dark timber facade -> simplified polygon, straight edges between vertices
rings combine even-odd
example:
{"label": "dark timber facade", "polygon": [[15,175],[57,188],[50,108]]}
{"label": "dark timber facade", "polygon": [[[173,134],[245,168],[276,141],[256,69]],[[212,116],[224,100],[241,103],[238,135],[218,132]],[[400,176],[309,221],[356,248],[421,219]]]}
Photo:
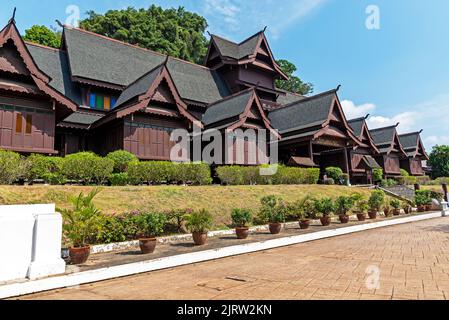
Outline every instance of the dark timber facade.
{"label": "dark timber facade", "polygon": [[[421,160],[428,159],[418,134],[398,136],[394,127],[369,131],[364,118],[347,121],[341,106],[336,89],[308,97],[276,89],[275,79],[288,79],[277,64],[263,30],[238,44],[212,34],[204,65],[198,65],[124,43],[77,28],[64,27],[61,48],[55,49],[24,42],[12,19],[0,32],[0,148],[28,154],[35,153],[64,155],[81,151],[92,151],[102,155],[121,149],[130,151],[143,160],[169,160],[174,141],[170,141],[170,133],[177,129],[187,129],[193,137],[195,131],[203,133],[215,128],[225,136],[239,129],[264,129],[267,137],[243,138],[243,149],[235,151],[216,162],[249,165],[265,163],[270,153],[269,135],[279,141],[279,159],[282,163],[294,166],[324,168],[337,165],[357,183],[371,183],[373,168],[382,167],[388,177],[397,175],[402,167],[414,175],[422,175]],[[260,139],[266,144],[260,151]]]}

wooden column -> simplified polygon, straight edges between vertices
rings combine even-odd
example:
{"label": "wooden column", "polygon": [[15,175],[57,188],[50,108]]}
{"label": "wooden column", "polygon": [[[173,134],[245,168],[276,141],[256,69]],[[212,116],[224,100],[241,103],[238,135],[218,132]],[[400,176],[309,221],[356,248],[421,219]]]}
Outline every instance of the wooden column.
{"label": "wooden column", "polygon": [[445,202],[448,202],[448,198],[447,193],[448,192],[447,188],[447,184],[445,183],[443,183],[442,186],[443,192],[444,194],[444,198]]}
{"label": "wooden column", "polygon": [[346,173],[349,175],[350,171],[349,167],[348,152],[347,148],[345,148],[347,147],[343,148],[344,161],[345,162],[344,166],[345,172]]}

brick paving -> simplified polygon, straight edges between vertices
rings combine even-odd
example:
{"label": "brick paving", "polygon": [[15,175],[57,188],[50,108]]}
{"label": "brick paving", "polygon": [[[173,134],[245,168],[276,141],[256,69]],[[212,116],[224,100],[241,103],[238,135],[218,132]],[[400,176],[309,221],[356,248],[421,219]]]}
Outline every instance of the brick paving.
{"label": "brick paving", "polygon": [[24,299],[332,299],[354,299],[358,300],[381,299],[449,299],[449,218],[439,218],[431,220],[383,228],[244,255],[111,280],[22,297]]}

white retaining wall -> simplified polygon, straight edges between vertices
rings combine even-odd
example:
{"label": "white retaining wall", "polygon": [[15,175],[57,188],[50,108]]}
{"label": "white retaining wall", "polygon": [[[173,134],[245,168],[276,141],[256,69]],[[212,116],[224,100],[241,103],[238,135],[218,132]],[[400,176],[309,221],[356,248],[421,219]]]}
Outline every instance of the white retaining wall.
{"label": "white retaining wall", "polygon": [[0,281],[5,281],[28,278],[34,279],[51,275],[65,273],[65,262],[61,258],[61,250],[62,218],[60,214],[55,212],[55,204],[39,205],[4,205],[0,206]]}

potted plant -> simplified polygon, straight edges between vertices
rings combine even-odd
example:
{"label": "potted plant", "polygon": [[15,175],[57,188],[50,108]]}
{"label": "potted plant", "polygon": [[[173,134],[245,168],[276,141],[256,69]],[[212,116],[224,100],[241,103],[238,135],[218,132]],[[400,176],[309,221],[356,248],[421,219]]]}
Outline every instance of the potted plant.
{"label": "potted plant", "polygon": [[342,224],[347,224],[349,221],[349,216],[347,213],[351,210],[354,205],[354,198],[351,196],[340,196],[336,199],[335,204],[335,208],[336,212],[339,216],[339,219]]}
{"label": "potted plant", "polygon": [[308,229],[310,225],[310,219],[312,219],[316,214],[316,210],[314,202],[315,200],[309,197],[305,197],[301,202],[299,209],[299,224],[301,229]]}
{"label": "potted plant", "polygon": [[315,200],[315,208],[320,217],[321,224],[324,226],[329,226],[331,222],[331,216],[335,209],[334,204],[331,198],[326,197],[321,199]]}
{"label": "potted plant", "polygon": [[193,240],[196,245],[204,245],[207,240],[207,235],[209,230],[212,226],[213,221],[213,217],[207,210],[203,209],[198,211],[194,211],[190,213],[185,216],[186,226],[192,234]]}
{"label": "potted plant", "polygon": [[145,214],[141,214],[136,216],[136,223],[138,230],[138,236],[139,244],[142,254],[149,254],[154,252],[157,242],[156,237],[160,235],[164,232],[164,227],[166,223],[167,219],[166,215],[162,213],[147,213]]}
{"label": "potted plant", "polygon": [[405,201],[403,201],[402,204],[402,209],[403,209],[405,214],[410,214],[412,211],[412,206],[409,202]]}
{"label": "potted plant", "polygon": [[269,230],[271,234],[276,234],[280,233],[282,229],[282,225],[285,221],[287,209],[286,205],[275,196],[271,194],[270,196],[266,196],[261,199],[262,208],[259,212],[259,219],[265,223],[269,222]]}
{"label": "potted plant", "polygon": [[362,221],[361,222],[366,220],[366,212],[368,211],[369,207],[368,202],[365,200],[360,200],[356,202],[355,207],[355,211],[358,221]]}
{"label": "potted plant", "polygon": [[393,213],[395,216],[399,216],[400,214],[401,202],[397,199],[392,199],[390,202],[390,204],[393,209]]}
{"label": "potted plant", "polygon": [[383,206],[383,212],[386,218],[387,217],[391,217],[393,213],[392,212],[390,206],[390,204],[388,200],[386,200]]}
{"label": "potted plant", "polygon": [[247,238],[249,234],[249,230],[248,226],[252,221],[253,217],[251,211],[247,209],[241,209],[235,208],[237,209],[233,209],[231,214],[231,218],[235,227],[236,234],[238,239],[245,239]]}
{"label": "potted plant", "polygon": [[368,199],[369,210],[368,214],[370,218],[371,219],[375,219],[377,218],[377,214],[380,210],[383,203],[384,203],[385,193],[381,190],[374,190],[371,194],[369,200]]}
{"label": "potted plant", "polygon": [[93,203],[93,198],[99,193],[100,189],[94,189],[87,195],[81,192],[76,198],[72,198],[71,201],[74,209],[58,209],[63,218],[63,227],[64,237],[70,241],[71,245],[69,252],[70,260],[72,264],[81,264],[86,262],[90,254],[90,247],[89,243],[96,237],[103,224],[103,218],[100,211],[95,206]]}
{"label": "potted plant", "polygon": [[427,190],[417,190],[415,193],[415,202],[417,206],[418,210],[418,212],[425,212],[427,208],[426,209],[426,204],[427,206],[430,200],[431,203],[430,194]]}

